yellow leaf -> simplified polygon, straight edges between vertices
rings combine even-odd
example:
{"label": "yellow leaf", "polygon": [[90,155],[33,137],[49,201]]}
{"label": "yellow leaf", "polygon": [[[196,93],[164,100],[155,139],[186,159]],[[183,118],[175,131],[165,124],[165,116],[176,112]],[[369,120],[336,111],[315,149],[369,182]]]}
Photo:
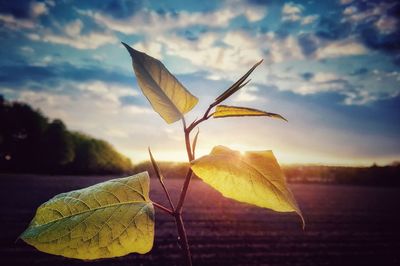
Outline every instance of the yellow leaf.
{"label": "yellow leaf", "polygon": [[136,75],[139,86],[144,94],[151,104],[154,110],[169,124],[181,119],[185,113],[189,112],[197,103],[198,99],[189,92],[168,70],[160,61],[144,53],[138,51],[130,47],[129,45],[122,43],[129,52],[132,59],[133,68]]}
{"label": "yellow leaf", "polygon": [[267,112],[251,108],[241,107],[221,105],[220,105],[218,106],[217,106],[215,111],[213,115],[214,118],[236,117],[245,116],[265,116],[269,117],[278,118],[287,121],[285,118],[278,114],[272,113]]}
{"label": "yellow leaf", "polygon": [[40,206],[29,226],[21,236],[24,241],[41,251],[52,254],[61,255],[67,257],[89,260],[103,258],[122,256],[134,252],[143,254],[148,252],[152,249],[154,237],[154,209],[148,195],[149,191],[149,177],[147,171],[133,176],[108,181],[86,188],[65,193],[59,194]]}
{"label": "yellow leaf", "polygon": [[247,152],[243,155],[238,152],[223,146],[216,146],[209,155],[204,156],[191,162],[191,168],[195,174],[205,182],[220,192],[224,196],[228,198],[281,212],[297,212],[300,216],[304,224],[303,217],[294,197],[291,191],[287,186],[285,177],[276,159],[271,151],[253,151]]}

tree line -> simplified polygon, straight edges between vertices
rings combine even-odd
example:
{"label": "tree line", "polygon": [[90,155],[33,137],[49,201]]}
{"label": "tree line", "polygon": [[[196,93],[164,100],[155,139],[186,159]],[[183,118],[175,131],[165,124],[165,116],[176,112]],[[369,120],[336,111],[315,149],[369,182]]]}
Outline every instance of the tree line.
{"label": "tree line", "polygon": [[68,130],[65,124],[59,119],[51,120],[42,114],[39,110],[35,110],[26,103],[6,101],[0,94],[0,172],[6,172],[64,174],[110,174],[127,172],[132,170],[133,166],[129,159],[118,152],[106,141],[94,138],[82,133]]}

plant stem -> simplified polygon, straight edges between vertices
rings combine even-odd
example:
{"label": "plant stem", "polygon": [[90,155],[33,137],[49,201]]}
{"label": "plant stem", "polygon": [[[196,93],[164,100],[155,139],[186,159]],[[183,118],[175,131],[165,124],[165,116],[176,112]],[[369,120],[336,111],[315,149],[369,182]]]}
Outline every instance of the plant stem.
{"label": "plant stem", "polygon": [[[174,216],[176,223],[178,233],[184,259],[187,266],[192,266],[192,262],[190,248],[188,242],[187,236],[182,217],[182,212],[183,204],[185,200],[187,192],[190,182],[192,173],[190,166],[185,178],[185,179],[179,200],[176,208],[175,209]],[[189,132],[187,129],[185,119],[182,119],[185,138],[186,149],[187,153],[189,162],[194,159],[191,148]]]}
{"label": "plant stem", "polygon": [[182,217],[181,213],[175,213],[175,219],[179,236],[182,247],[183,257],[184,255],[185,264],[188,266],[192,266],[192,263],[191,254],[188,242],[187,236]]}
{"label": "plant stem", "polygon": [[[191,168],[189,166],[182,189],[180,197],[176,209],[175,207],[174,215],[181,244],[182,246],[182,250],[186,265],[191,266],[192,264],[190,248],[188,242],[187,236],[182,217],[182,212],[183,206],[191,179],[193,173]],[[190,133],[197,125],[211,117],[209,114],[212,108],[215,107],[215,104],[211,104],[206,111],[203,116],[203,117],[196,121],[193,121],[189,127],[186,126],[186,122],[183,117],[182,120],[185,138],[185,144],[189,163],[195,159],[194,156],[195,150],[191,148]]]}
{"label": "plant stem", "polygon": [[186,175],[182,190],[180,198],[178,202],[178,204],[175,210],[177,213],[181,213],[182,211],[183,205],[187,192],[189,185],[191,180],[192,174],[193,173],[190,167],[189,167],[188,171]]}
{"label": "plant stem", "polygon": [[167,208],[162,205],[155,202],[152,202],[153,205],[158,208],[166,212],[171,215],[174,215],[174,212],[171,210]]}

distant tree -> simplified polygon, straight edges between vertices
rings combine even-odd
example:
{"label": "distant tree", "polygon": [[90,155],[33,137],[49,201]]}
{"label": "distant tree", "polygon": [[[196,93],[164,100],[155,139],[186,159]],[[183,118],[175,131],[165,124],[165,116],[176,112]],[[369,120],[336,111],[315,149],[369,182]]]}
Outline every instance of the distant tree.
{"label": "distant tree", "polygon": [[40,157],[38,153],[40,146],[40,141],[43,134],[47,127],[47,119],[38,111],[34,110],[29,106],[25,104],[16,102],[10,103],[3,99],[0,106],[0,119],[1,123],[0,132],[1,139],[0,146],[0,168],[13,169],[18,169],[24,171],[29,171],[34,170],[37,166],[37,161]]}
{"label": "distant tree", "polygon": [[70,163],[74,160],[75,154],[74,147],[71,135],[67,130],[66,127],[62,121],[57,119],[50,123],[42,138],[41,145],[41,159],[43,168],[55,172],[64,170],[65,166]]}
{"label": "distant tree", "polygon": [[133,168],[129,159],[120,154],[107,142],[100,140],[94,139],[84,134],[76,132],[73,132],[71,136],[75,147],[75,159],[70,168],[73,172],[92,173],[109,173],[126,172]]}
{"label": "distant tree", "polygon": [[7,102],[0,94],[0,171],[19,172],[53,173],[98,174],[128,172],[133,168],[130,160],[119,153],[106,141],[95,139],[82,133],[70,132],[61,120],[56,119],[49,123],[48,119],[39,112],[41,111],[32,109],[29,105],[17,102]]}

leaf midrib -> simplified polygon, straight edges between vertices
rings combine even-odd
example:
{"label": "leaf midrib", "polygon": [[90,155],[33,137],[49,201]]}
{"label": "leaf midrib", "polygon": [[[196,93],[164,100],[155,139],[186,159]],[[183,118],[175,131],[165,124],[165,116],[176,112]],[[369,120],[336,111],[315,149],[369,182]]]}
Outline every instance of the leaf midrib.
{"label": "leaf midrib", "polygon": [[105,205],[90,209],[80,212],[76,213],[61,217],[62,218],[55,219],[45,223],[37,225],[34,225],[34,227],[38,227],[48,225],[52,223],[58,222],[58,221],[71,218],[72,217],[84,214],[90,212],[94,212],[101,209],[109,208],[117,206],[132,204],[139,203],[151,204],[151,201],[126,201],[128,202],[123,202]]}
{"label": "leaf midrib", "polygon": [[[240,155],[238,159],[238,160],[244,164],[248,166],[252,169],[257,173],[265,180],[271,185],[271,188],[274,193],[277,197],[280,202],[281,202],[281,198],[282,196],[286,198],[285,195],[285,193],[271,181],[262,174],[258,169],[248,162],[246,162]],[[287,201],[291,203],[289,204],[295,209],[293,210],[297,210],[297,209],[290,200]],[[278,198],[277,194],[277,192],[280,196]],[[230,154],[226,154],[229,156],[230,156]]]}
{"label": "leaf midrib", "polygon": [[[140,65],[141,68],[145,70],[146,76],[148,76],[157,86],[168,101],[170,106],[172,106],[176,112],[178,112],[181,116],[182,117],[184,115],[178,108],[172,100],[161,87],[159,83],[157,82],[156,81],[149,72],[147,68],[143,63],[143,60],[135,60],[133,59],[134,62],[136,62],[136,64]],[[162,67],[164,67],[166,71],[167,70],[165,66],[160,62]],[[175,78],[171,73],[167,73],[173,78]],[[150,100],[151,105],[153,105],[153,104]],[[161,71],[163,69],[160,69],[160,73]],[[138,61],[140,62],[137,62]]]}

